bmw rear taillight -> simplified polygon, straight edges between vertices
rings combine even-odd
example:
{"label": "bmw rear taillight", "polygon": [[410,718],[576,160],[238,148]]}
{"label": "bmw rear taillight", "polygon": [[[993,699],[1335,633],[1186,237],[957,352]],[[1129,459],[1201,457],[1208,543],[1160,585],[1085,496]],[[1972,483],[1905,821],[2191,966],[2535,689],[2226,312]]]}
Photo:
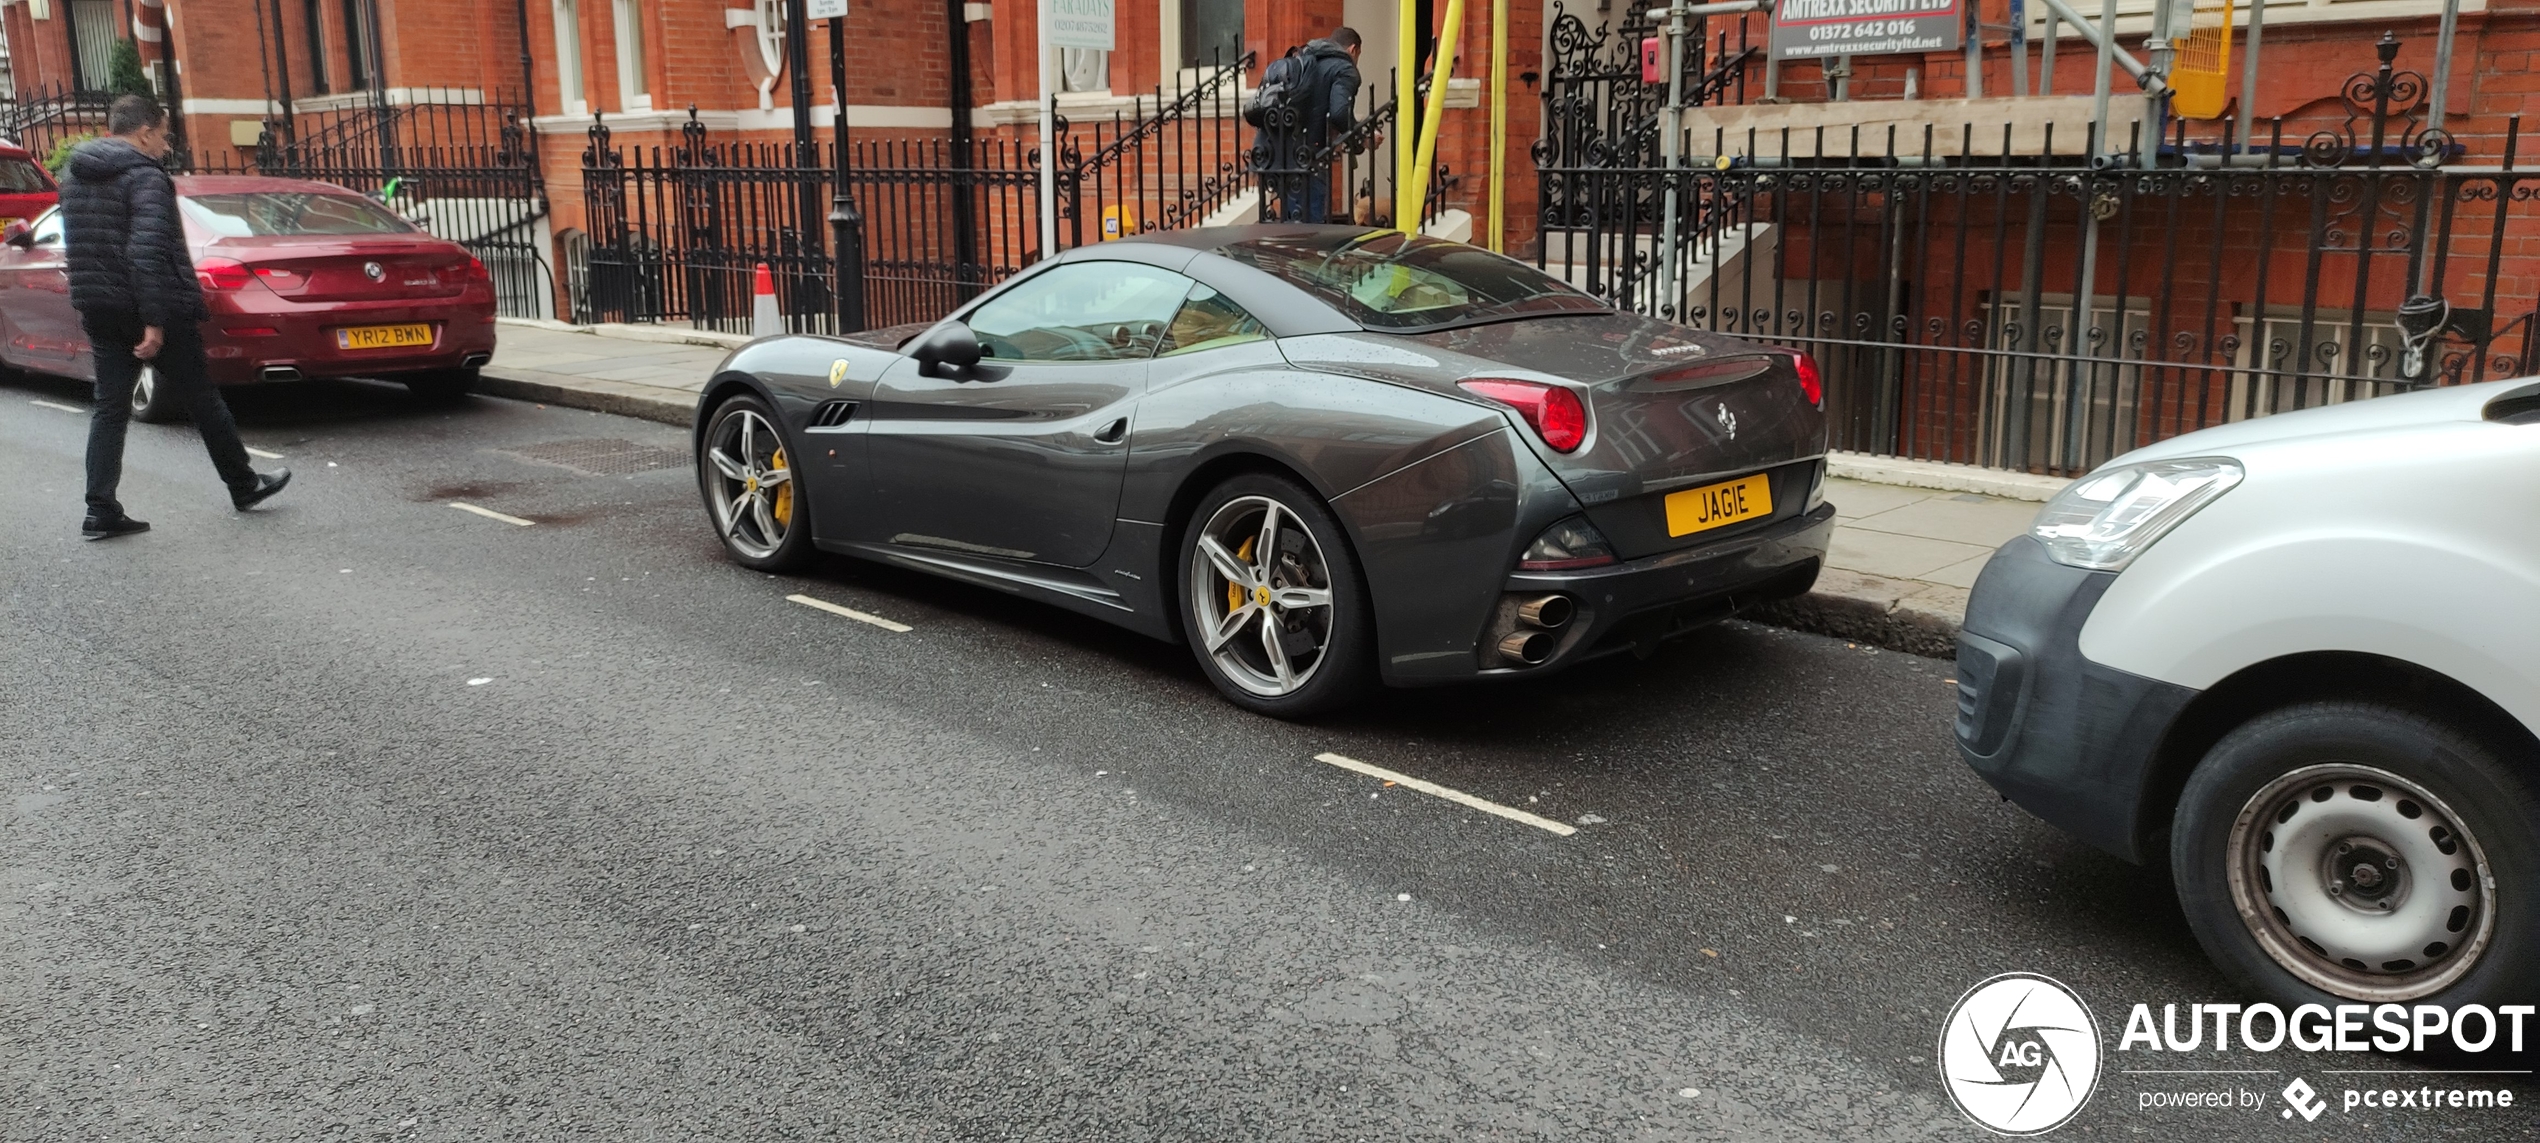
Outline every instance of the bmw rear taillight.
{"label": "bmw rear taillight", "polygon": [[1811,355],[1801,351],[1794,356],[1794,368],[1802,394],[1813,406],[1822,409],[1824,404],[1822,376]]}
{"label": "bmw rear taillight", "polygon": [[1561,453],[1572,452],[1581,446],[1587,434],[1587,413],[1578,395],[1566,387],[1535,382],[1501,379],[1473,379],[1460,382],[1460,388],[1516,411],[1549,447]]}
{"label": "bmw rear taillight", "polygon": [[1571,516],[1556,522],[1539,535],[1520,556],[1519,569],[1530,571],[1551,571],[1580,569],[1612,564],[1619,562],[1610,544],[1598,530],[1582,516]]}
{"label": "bmw rear taillight", "polygon": [[196,265],[198,281],[203,289],[217,291],[232,291],[246,288],[254,279],[252,270],[243,263],[231,259],[214,257],[204,259]]}
{"label": "bmw rear taillight", "polygon": [[490,273],[480,259],[470,256],[462,263],[454,264],[442,273],[459,281],[473,283],[483,283],[490,282]]}

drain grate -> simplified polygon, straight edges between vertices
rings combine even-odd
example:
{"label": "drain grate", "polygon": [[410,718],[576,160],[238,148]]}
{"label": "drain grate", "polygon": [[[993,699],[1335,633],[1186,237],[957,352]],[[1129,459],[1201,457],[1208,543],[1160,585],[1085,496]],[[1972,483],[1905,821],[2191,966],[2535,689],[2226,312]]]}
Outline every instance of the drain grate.
{"label": "drain grate", "polygon": [[686,451],[614,439],[579,439],[547,442],[504,451],[523,459],[566,468],[591,475],[632,475],[646,472],[687,467],[692,460]]}

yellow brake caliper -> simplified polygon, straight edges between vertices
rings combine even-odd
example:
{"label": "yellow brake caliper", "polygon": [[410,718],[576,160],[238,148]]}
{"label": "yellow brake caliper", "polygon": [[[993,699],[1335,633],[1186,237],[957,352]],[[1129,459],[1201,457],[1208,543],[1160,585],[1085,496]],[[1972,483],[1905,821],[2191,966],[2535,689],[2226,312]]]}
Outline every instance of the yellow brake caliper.
{"label": "yellow brake caliper", "polygon": [[[1229,579],[1227,583],[1228,602],[1227,609],[1230,614],[1243,606],[1246,594],[1241,586]],[[1248,561],[1252,558],[1254,547],[1258,537],[1246,537],[1235,553],[1239,560]]]}
{"label": "yellow brake caliper", "polygon": [[[780,526],[789,527],[793,500],[792,482],[788,479],[785,483],[778,485],[771,508],[771,514]],[[771,470],[780,472],[789,470],[785,451],[780,447],[774,451],[771,460]]]}

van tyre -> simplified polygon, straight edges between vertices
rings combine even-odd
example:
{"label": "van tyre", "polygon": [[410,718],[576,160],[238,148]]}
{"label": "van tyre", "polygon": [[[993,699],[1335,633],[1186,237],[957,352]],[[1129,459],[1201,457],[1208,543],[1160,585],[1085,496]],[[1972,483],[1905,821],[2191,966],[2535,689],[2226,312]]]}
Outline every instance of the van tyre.
{"label": "van tyre", "polygon": [[2258,716],[2229,733],[2199,762],[2182,792],[2170,839],[2172,872],[2187,921],[2210,956],[2231,979],[2287,1008],[2303,1003],[2528,1003],[2540,989],[2540,799],[2498,748],[2445,721],[2393,706],[2345,701],[2301,704]]}
{"label": "van tyre", "polygon": [[1361,700],[1376,687],[1374,621],[1362,572],[1340,523],[1316,495],[1289,478],[1253,472],[1226,480],[1201,497],[1176,547],[1181,621],[1191,649],[1213,684],[1234,704],[1271,717],[1294,719],[1329,713]]}

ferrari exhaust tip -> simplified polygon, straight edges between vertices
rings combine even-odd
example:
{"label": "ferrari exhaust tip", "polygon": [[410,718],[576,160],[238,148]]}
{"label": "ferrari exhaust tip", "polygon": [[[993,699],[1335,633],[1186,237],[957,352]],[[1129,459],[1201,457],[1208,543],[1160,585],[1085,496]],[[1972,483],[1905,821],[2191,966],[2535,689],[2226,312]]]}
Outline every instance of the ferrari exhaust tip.
{"label": "ferrari exhaust tip", "polygon": [[1576,609],[1574,602],[1566,595],[1552,594],[1524,602],[1518,609],[1518,617],[1526,624],[1546,630],[1556,630],[1565,626],[1574,617]]}
{"label": "ferrari exhaust tip", "polygon": [[303,375],[298,368],[285,366],[273,366],[263,368],[258,377],[265,382],[295,382],[301,380]]}
{"label": "ferrari exhaust tip", "polygon": [[1527,666],[1540,665],[1551,657],[1559,641],[1546,630],[1514,632],[1502,638],[1496,648],[1502,657]]}

